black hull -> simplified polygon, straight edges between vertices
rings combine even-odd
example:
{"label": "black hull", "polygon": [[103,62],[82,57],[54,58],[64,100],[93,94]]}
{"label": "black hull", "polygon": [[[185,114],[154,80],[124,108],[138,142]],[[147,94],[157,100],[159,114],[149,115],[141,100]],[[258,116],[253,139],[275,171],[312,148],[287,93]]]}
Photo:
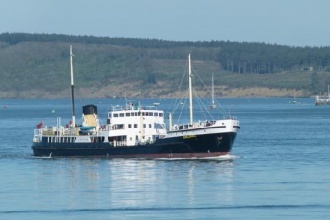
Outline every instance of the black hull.
{"label": "black hull", "polygon": [[228,154],[230,153],[237,133],[231,132],[229,133],[200,135],[192,137],[178,137],[159,139],[152,144],[147,145],[127,146],[110,146],[109,143],[56,143],[34,142],[32,147],[34,156],[42,156],[63,157],[98,157],[121,158],[192,158],[215,157]]}

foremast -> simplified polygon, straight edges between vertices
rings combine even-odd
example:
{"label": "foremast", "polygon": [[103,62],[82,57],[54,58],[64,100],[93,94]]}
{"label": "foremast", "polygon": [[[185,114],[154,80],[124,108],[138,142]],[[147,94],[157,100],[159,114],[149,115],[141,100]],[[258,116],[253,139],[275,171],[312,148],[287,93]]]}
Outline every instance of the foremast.
{"label": "foremast", "polygon": [[71,94],[72,110],[72,126],[75,127],[75,110],[74,93],[74,80],[73,63],[73,59],[74,55],[72,51],[72,45],[70,45],[70,62],[71,78]]}
{"label": "foremast", "polygon": [[[188,56],[188,79],[189,86],[188,90],[189,94],[189,107],[190,123],[191,127],[193,124],[193,107],[192,90],[192,79],[191,66],[191,62],[190,53]],[[172,131],[172,113],[170,113],[169,116],[169,130]]]}

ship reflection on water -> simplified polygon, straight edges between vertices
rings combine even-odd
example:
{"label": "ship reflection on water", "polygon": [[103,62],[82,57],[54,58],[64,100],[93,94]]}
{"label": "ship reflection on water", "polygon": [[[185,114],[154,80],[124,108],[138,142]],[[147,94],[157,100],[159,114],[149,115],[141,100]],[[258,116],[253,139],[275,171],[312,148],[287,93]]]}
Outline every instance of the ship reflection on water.
{"label": "ship reflection on water", "polygon": [[[46,166],[38,168],[42,170],[44,176],[46,171],[50,175],[55,175],[61,185],[47,184],[50,190],[58,190],[57,196],[70,200],[62,203],[67,205],[66,209],[74,209],[77,207],[93,208],[105,210],[125,210],[129,209],[134,210],[157,209],[187,209],[193,212],[194,209],[209,206],[205,198],[212,200],[215,206],[223,205],[230,206],[233,202],[233,196],[234,161],[223,161],[177,160],[173,161],[128,159],[104,159],[65,158],[44,161]],[[39,186],[45,185],[45,180],[40,180]]]}

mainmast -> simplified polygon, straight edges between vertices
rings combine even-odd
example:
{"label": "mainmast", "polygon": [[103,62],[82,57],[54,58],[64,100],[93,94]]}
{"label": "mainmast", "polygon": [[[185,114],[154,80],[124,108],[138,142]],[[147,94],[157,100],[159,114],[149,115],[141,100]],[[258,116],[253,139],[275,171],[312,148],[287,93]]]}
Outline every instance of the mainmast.
{"label": "mainmast", "polygon": [[189,80],[189,102],[190,106],[189,104],[190,114],[190,125],[194,124],[193,123],[193,111],[192,90],[192,80],[191,67],[191,63],[190,54],[188,55],[189,67],[189,78],[188,76]]}
{"label": "mainmast", "polygon": [[75,127],[75,110],[74,93],[74,78],[73,73],[74,75],[73,70],[73,57],[74,55],[72,51],[72,45],[70,45],[70,61],[71,77],[71,93],[72,109],[72,126]]}

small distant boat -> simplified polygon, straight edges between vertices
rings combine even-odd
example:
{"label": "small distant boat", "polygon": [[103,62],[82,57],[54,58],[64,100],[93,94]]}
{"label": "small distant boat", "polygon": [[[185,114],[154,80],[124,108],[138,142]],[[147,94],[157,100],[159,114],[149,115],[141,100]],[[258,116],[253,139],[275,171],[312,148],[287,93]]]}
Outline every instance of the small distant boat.
{"label": "small distant boat", "polygon": [[328,86],[328,92],[327,96],[321,96],[317,95],[315,101],[315,105],[318,106],[326,105],[330,105],[330,97],[329,84]]}
{"label": "small distant boat", "polygon": [[[50,127],[38,127],[34,130],[34,134],[32,148],[34,156],[65,157],[97,157],[120,158],[204,158],[222,157],[230,154],[235,138],[240,127],[239,121],[230,116],[226,118],[217,120],[213,119],[204,121],[193,121],[192,77],[190,55],[188,56],[189,64],[189,112],[190,120],[188,124],[172,125],[172,114],[169,115],[169,124],[167,129],[164,120],[165,116],[164,111],[156,108],[153,109],[147,109],[139,103],[135,103],[131,101],[127,102],[125,106],[116,105],[108,112],[105,125],[100,125],[96,105],[89,105],[83,106],[82,123],[80,126],[76,125],[75,114],[73,74],[73,66],[72,61],[73,57],[72,48],[70,46],[71,84],[72,122],[66,127],[61,125],[61,119],[58,117],[56,126]],[[153,103],[157,107],[160,103]]]}
{"label": "small distant boat", "polygon": [[215,103],[214,90],[214,76],[212,73],[212,91],[211,95],[212,101],[211,102],[210,109],[216,109],[216,107],[217,107]]}
{"label": "small distant boat", "polygon": [[296,90],[294,90],[293,100],[288,103],[294,104],[298,104],[297,100],[296,99]]}

